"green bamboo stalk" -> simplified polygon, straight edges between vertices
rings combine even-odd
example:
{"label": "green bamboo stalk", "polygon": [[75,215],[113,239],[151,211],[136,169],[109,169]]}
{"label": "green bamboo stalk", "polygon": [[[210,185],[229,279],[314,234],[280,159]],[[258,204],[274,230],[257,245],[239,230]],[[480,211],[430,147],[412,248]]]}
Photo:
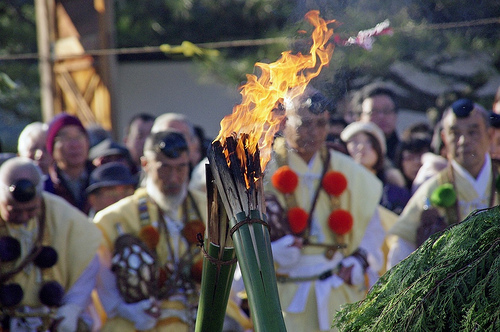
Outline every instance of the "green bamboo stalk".
{"label": "green bamboo stalk", "polygon": [[[226,309],[236,266],[236,262],[225,265],[216,265],[204,256],[201,287],[201,291],[195,329],[196,332],[215,331],[222,331]],[[217,260],[219,259],[221,247],[213,243],[209,243],[207,252],[209,256]],[[235,252],[234,248],[224,247],[221,259],[224,262],[229,262],[235,258]],[[208,240],[205,240],[205,247],[207,247]]]}
{"label": "green bamboo stalk", "polygon": [[[269,232],[266,226],[258,223],[245,223],[238,228],[234,233],[232,238],[235,246],[236,252],[247,294],[252,319],[254,326],[255,332],[268,331],[286,331],[278,295],[276,275],[273,262]],[[248,218],[244,212],[239,212],[230,221],[231,228]],[[251,210],[248,219],[265,220],[265,216],[261,215],[259,211],[255,210]]]}

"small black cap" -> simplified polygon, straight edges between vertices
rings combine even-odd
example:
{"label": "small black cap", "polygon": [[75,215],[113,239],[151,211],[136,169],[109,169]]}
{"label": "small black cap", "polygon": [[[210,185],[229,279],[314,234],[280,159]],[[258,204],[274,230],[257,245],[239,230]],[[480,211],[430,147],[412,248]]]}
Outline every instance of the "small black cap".
{"label": "small black cap", "polygon": [[157,153],[161,152],[169,158],[175,159],[180,157],[182,153],[188,151],[188,145],[186,140],[182,134],[178,132],[174,131],[164,131],[151,134],[150,140],[146,141],[145,150],[151,150]]}
{"label": "small black cap", "polygon": [[453,111],[457,118],[463,118],[468,117],[474,108],[474,102],[469,99],[464,98],[456,101],[451,105],[451,107]]}
{"label": "small black cap", "polygon": [[321,93],[317,92],[311,96],[310,97],[307,102],[310,106],[308,108],[311,113],[316,114],[314,115],[320,114],[328,110],[332,107],[331,102],[331,100],[330,100]]}
{"label": "small black cap", "polygon": [[36,195],[36,187],[33,182],[27,179],[19,179],[14,183],[9,186],[9,190],[12,196],[16,201],[21,202],[27,202],[32,200]]}

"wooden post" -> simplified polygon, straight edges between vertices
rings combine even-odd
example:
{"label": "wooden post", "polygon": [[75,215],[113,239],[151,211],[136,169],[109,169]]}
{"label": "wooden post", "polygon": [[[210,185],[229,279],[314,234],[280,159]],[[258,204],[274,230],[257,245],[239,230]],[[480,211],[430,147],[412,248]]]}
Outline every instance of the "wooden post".
{"label": "wooden post", "polygon": [[53,29],[54,23],[54,0],[35,0],[36,21],[37,31],[37,38],[39,61],[40,85],[40,90],[42,117],[42,121],[47,122],[54,116],[54,86],[53,63],[53,51],[54,33]]}

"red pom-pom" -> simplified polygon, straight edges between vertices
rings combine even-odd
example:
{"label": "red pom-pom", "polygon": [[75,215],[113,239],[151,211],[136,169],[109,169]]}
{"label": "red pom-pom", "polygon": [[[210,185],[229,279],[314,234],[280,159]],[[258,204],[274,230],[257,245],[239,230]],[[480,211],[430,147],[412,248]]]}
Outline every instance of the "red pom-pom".
{"label": "red pom-pom", "polygon": [[296,173],[288,166],[283,166],[278,168],[271,178],[271,182],[276,189],[282,193],[287,194],[294,192],[298,184],[298,177]]}
{"label": "red pom-pom", "polygon": [[339,235],[343,235],[347,233],[352,229],[353,223],[353,218],[350,212],[342,209],[339,209],[334,211],[329,215],[328,224],[330,228],[334,233]]}
{"label": "red pom-pom", "polygon": [[199,242],[198,239],[198,234],[201,234],[202,238],[205,232],[205,224],[200,220],[192,220],[186,224],[182,231],[183,236],[185,237],[189,244],[196,244]]}
{"label": "red pom-pom", "polygon": [[156,247],[159,241],[159,233],[155,227],[151,225],[147,225],[143,227],[142,227],[139,234],[139,239],[144,242],[149,249],[154,250],[155,250]]}
{"label": "red pom-pom", "polygon": [[307,226],[308,217],[308,213],[301,208],[299,207],[294,207],[288,210],[288,218],[289,224],[291,229],[294,234],[299,234],[303,232],[306,228]]}
{"label": "red pom-pom", "polygon": [[324,176],[322,181],[322,185],[325,191],[329,194],[335,196],[340,196],[344,191],[347,187],[347,180],[345,176],[341,172],[333,171],[329,171]]}

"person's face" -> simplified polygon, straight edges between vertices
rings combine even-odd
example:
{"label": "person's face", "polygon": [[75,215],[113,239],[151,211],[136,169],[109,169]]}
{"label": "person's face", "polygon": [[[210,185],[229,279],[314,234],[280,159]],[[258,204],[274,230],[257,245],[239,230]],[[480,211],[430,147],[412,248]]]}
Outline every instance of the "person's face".
{"label": "person's face", "polygon": [[423,152],[415,152],[404,150],[401,156],[401,165],[402,171],[406,178],[407,178],[411,181],[413,181],[422,165],[421,159]]}
{"label": "person's face", "polygon": [[350,155],[357,163],[361,164],[368,169],[373,170],[378,160],[378,156],[376,151],[370,138],[365,132],[360,132],[355,134],[352,138],[348,140],[347,145],[347,150]]}
{"label": "person's face", "polygon": [[30,140],[26,146],[27,150],[25,151],[19,151],[19,155],[25,157],[32,159],[40,168],[44,174],[48,174],[48,170],[53,161],[52,156],[48,152],[45,144],[47,136],[46,132],[40,132],[39,134],[28,138]]}
{"label": "person's face", "polygon": [[446,146],[448,159],[453,159],[468,171],[472,176],[477,176],[484,162],[484,157],[490,147],[490,142],[492,131],[487,128],[484,120],[477,110],[473,110],[469,116],[465,118],[457,118],[453,113],[449,113],[443,120],[442,140]]}
{"label": "person's face", "polygon": [[283,131],[288,144],[293,149],[307,161],[319,150],[324,143],[325,143],[328,131],[328,112],[324,112],[320,114],[314,114],[306,109],[302,109],[295,113],[288,115],[286,125],[284,131]]}
{"label": "person's face", "polygon": [[178,158],[173,159],[166,156],[162,153],[159,153],[154,156],[150,155],[143,157],[143,167],[148,177],[163,194],[167,196],[174,196],[181,193],[185,185],[189,180],[190,165],[190,161],[188,152],[182,152]]}
{"label": "person's face", "polygon": [[134,185],[115,185],[117,186],[102,187],[97,190],[89,195],[89,201],[94,211],[97,212],[115,203],[120,200],[133,194],[134,192]]}
{"label": "person's face", "polygon": [[67,167],[75,167],[84,165],[88,157],[89,145],[89,140],[85,133],[83,133],[79,126],[71,125],[67,125],[60,130],[55,138],[54,144],[53,155],[54,159],[60,168],[64,170]]}
{"label": "person's face", "polygon": [[36,197],[30,201],[26,202],[19,202],[12,200],[7,199],[5,202],[1,201],[0,204],[0,212],[2,220],[8,223],[17,224],[25,224],[31,219],[39,215],[41,211],[41,197]]}
{"label": "person's face", "polygon": [[126,146],[129,150],[132,158],[135,163],[140,164],[140,158],[143,154],[143,150],[145,141],[151,131],[154,121],[144,121],[141,119],[137,119],[131,123],[128,135],[125,139],[124,142]]}
{"label": "person's face", "polygon": [[385,95],[376,95],[371,97],[364,100],[362,104],[362,112],[360,118],[361,121],[368,122],[372,122],[379,126],[382,130],[386,136],[391,135],[396,130],[397,115],[394,102],[389,96]]}

